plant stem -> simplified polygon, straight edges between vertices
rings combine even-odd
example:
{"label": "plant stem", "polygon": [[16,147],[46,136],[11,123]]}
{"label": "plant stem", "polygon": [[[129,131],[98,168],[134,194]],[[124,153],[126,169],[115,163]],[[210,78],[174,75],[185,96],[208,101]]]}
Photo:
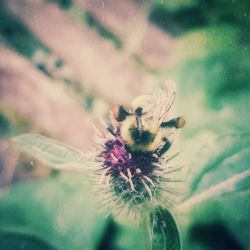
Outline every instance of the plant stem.
{"label": "plant stem", "polygon": [[152,243],[152,234],[150,218],[149,213],[146,213],[144,217],[143,224],[143,229],[145,237],[145,250],[153,250]]}

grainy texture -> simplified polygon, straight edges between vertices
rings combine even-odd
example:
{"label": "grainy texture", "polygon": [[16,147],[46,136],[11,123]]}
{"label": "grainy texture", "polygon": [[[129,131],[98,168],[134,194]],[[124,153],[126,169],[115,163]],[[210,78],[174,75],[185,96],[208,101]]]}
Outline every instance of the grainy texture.
{"label": "grainy texture", "polygon": [[[15,109],[34,124],[37,129],[56,138],[60,138],[64,142],[81,149],[87,149],[90,142],[91,134],[93,133],[91,120],[87,113],[83,110],[81,106],[66,90],[61,87],[56,85],[56,82],[52,82],[48,77],[35,69],[31,63],[26,60],[5,47],[1,46],[0,51],[5,60],[0,62],[1,81],[0,84],[0,97],[3,104],[13,109]],[[78,122],[71,122],[76,120]]]}
{"label": "grainy texture", "polygon": [[110,44],[101,39],[95,32],[84,26],[76,23],[56,5],[48,3],[44,0],[28,1],[29,0],[20,2],[15,0],[6,1],[8,8],[19,17],[34,33],[41,41],[57,55],[69,64],[81,78],[82,84],[86,85],[103,95],[112,102],[118,103],[130,101],[134,95],[139,92],[141,84],[145,81],[147,76],[136,69],[133,64],[128,61],[126,57],[124,57]]}

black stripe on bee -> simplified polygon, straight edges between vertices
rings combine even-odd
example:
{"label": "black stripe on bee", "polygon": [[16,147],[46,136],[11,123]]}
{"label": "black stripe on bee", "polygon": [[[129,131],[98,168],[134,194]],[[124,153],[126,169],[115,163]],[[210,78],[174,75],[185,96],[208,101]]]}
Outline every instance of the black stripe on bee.
{"label": "black stripe on bee", "polygon": [[145,146],[149,145],[154,141],[155,135],[150,132],[151,131],[141,131],[137,128],[133,128],[135,127],[129,129],[131,137],[132,137],[133,141],[140,144],[141,145]]}

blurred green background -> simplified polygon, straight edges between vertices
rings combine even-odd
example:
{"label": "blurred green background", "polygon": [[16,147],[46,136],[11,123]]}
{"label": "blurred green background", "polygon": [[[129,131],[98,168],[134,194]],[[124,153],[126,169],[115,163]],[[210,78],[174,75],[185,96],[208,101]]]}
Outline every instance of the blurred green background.
{"label": "blurred green background", "polygon": [[[250,85],[250,5],[248,0],[158,0],[154,1],[130,0],[0,0],[0,249],[67,249],[106,249],[111,250],[128,249],[143,250],[147,248],[143,232],[134,225],[119,222],[114,218],[105,218],[97,212],[100,205],[89,192],[89,185],[85,180],[85,176],[68,172],[59,172],[51,169],[13,148],[8,139],[13,136],[27,132],[41,133],[85,151],[90,149],[94,132],[91,124],[99,124],[98,116],[105,116],[114,104],[127,104],[137,95],[150,92],[158,85],[168,81],[175,81],[177,85],[177,95],[176,105],[178,112],[186,117],[187,125],[181,132],[176,144],[181,150],[182,159],[187,165],[184,175],[185,192],[181,203],[172,208],[181,232],[183,250],[246,250],[250,248],[250,183],[249,173],[250,153],[250,103],[249,99]],[[221,193],[203,201],[187,205],[186,200],[241,174],[245,175],[241,182],[231,188],[231,192]]]}

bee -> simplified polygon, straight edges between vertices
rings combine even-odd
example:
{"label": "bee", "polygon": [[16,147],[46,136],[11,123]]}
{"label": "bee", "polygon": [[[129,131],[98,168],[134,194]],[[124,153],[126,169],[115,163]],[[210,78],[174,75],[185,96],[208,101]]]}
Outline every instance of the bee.
{"label": "bee", "polygon": [[143,95],[135,98],[129,107],[121,106],[115,108],[113,112],[116,119],[120,126],[120,133],[129,148],[133,151],[151,152],[156,150],[159,155],[163,155],[171,146],[171,141],[168,134],[169,130],[175,130],[184,127],[185,123],[185,119],[181,117],[168,118],[170,109],[171,109],[175,100],[176,93],[174,84],[168,84],[157,89],[150,95]]}

